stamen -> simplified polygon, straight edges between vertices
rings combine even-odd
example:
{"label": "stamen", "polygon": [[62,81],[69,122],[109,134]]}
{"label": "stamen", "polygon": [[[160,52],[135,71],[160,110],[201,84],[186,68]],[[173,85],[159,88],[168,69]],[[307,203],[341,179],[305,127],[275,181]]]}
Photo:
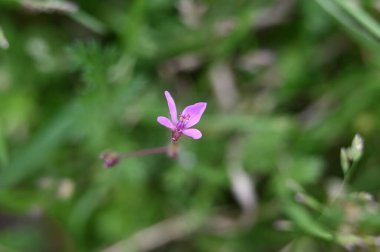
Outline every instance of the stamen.
{"label": "stamen", "polygon": [[189,114],[183,115],[185,114],[182,114],[179,116],[179,120],[176,126],[177,128],[177,130],[181,130],[185,128],[186,124],[189,120],[190,119],[190,115]]}
{"label": "stamen", "polygon": [[177,122],[176,129],[172,131],[172,141],[175,142],[179,140],[179,139],[182,135],[182,130],[186,128],[186,125],[190,118],[190,115],[188,114],[182,114],[180,115],[179,116],[179,121]]}

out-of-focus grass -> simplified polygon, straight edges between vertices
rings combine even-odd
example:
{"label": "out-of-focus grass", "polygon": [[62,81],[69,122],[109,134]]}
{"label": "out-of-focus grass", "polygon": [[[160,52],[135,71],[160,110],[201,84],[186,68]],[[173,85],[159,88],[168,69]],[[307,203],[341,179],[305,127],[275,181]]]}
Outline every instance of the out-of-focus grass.
{"label": "out-of-focus grass", "polygon": [[[123,251],[127,249],[162,251],[278,251],[287,247],[289,251],[339,251],[364,244],[375,252],[380,225],[376,218],[378,212],[379,143],[377,133],[380,121],[379,51],[379,7],[376,1],[317,0],[311,1],[190,1],[48,1],[1,0],[0,8],[0,251]],[[175,159],[160,155],[126,159],[113,169],[105,170],[97,156],[104,150],[124,152],[164,145],[169,142],[170,132],[156,122],[156,116],[168,114],[163,90],[170,90],[180,108],[199,101],[209,102],[207,109],[198,127],[203,133],[202,140],[180,139],[180,155]],[[340,164],[340,148],[349,145],[356,132],[365,139],[364,155],[338,197],[335,193],[344,179]]]}

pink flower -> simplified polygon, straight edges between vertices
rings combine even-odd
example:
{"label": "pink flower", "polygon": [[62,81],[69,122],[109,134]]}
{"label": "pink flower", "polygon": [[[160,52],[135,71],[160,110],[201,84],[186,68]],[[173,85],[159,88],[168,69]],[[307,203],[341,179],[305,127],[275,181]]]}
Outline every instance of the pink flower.
{"label": "pink flower", "polygon": [[199,122],[206,108],[207,103],[203,102],[196,103],[192,105],[186,107],[179,116],[179,121],[177,115],[177,111],[175,103],[172,97],[168,91],[165,91],[165,96],[168,104],[171,120],[167,117],[159,116],[157,119],[158,123],[172,130],[172,141],[177,141],[183,135],[190,137],[196,140],[202,138],[202,134],[198,129],[190,128]]}

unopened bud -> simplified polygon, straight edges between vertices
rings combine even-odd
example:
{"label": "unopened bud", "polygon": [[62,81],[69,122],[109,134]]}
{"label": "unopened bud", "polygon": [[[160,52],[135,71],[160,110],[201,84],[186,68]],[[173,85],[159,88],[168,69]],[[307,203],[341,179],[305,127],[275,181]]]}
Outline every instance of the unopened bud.
{"label": "unopened bud", "polygon": [[100,159],[102,159],[106,168],[111,168],[119,163],[120,159],[120,157],[117,153],[106,151],[108,152],[104,152],[100,155]]}
{"label": "unopened bud", "polygon": [[358,134],[356,134],[352,142],[351,148],[351,152],[352,158],[354,161],[358,161],[361,157],[363,153],[364,145],[364,141],[362,137]]}
{"label": "unopened bud", "polygon": [[345,148],[341,148],[340,156],[341,162],[341,166],[344,174],[346,175],[348,171],[353,165],[355,163],[359,161],[363,154],[364,145],[364,141],[362,137],[358,134],[356,134],[354,138],[350,147]]}

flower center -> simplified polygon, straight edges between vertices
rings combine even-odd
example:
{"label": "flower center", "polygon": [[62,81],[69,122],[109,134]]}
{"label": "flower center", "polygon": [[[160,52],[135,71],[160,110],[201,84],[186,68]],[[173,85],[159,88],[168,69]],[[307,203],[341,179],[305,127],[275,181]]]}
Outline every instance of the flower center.
{"label": "flower center", "polygon": [[190,115],[186,114],[182,114],[179,116],[179,120],[177,124],[176,125],[176,129],[172,131],[172,141],[176,142],[182,135],[182,130],[186,128],[186,125],[190,118]]}
{"label": "flower center", "polygon": [[187,115],[181,114],[179,118],[179,120],[176,126],[177,130],[181,131],[182,130],[186,127],[186,125],[190,118],[190,115],[186,114]]}

